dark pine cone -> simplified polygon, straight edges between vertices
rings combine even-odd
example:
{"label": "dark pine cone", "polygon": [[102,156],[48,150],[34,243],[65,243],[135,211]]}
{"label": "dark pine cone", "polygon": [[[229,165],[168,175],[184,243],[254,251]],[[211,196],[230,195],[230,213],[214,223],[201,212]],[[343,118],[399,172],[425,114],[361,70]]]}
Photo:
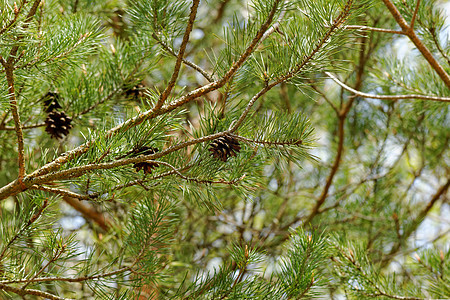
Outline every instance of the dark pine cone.
{"label": "dark pine cone", "polygon": [[50,134],[52,138],[56,138],[59,139],[66,135],[68,135],[69,131],[73,128],[72,124],[71,126],[72,118],[68,117],[64,112],[52,111],[53,112],[49,112],[47,117],[45,121],[46,126],[45,131]]}
{"label": "dark pine cone", "polygon": [[49,91],[48,93],[41,98],[44,102],[44,111],[47,113],[49,113],[57,109],[58,109],[62,108],[58,102],[58,101],[60,98],[59,94],[54,92]]}
{"label": "dark pine cone", "polygon": [[210,145],[209,151],[213,152],[212,153],[212,156],[219,159],[225,163],[230,156],[234,157],[238,155],[236,154],[240,151],[241,147],[236,139],[230,136],[226,135],[227,136],[220,137],[212,141]]}
{"label": "dark pine cone", "polygon": [[[140,155],[150,155],[158,152],[159,150],[156,148],[146,146],[142,146],[134,149],[131,151],[130,156],[133,157]],[[145,175],[150,174],[152,173],[152,169],[158,166],[158,164],[157,163],[147,162],[138,162],[140,163],[136,163],[132,166],[136,169],[136,172],[140,172],[138,171],[143,170]]]}
{"label": "dark pine cone", "polygon": [[144,96],[144,92],[145,86],[142,84],[140,83],[135,86],[125,90],[124,95],[125,93],[126,98],[133,99],[137,99]]}

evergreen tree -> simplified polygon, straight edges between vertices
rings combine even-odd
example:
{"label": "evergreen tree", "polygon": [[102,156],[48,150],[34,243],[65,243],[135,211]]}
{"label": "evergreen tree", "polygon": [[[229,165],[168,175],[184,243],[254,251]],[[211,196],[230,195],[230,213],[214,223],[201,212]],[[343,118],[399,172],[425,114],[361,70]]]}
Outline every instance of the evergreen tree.
{"label": "evergreen tree", "polygon": [[0,0],[0,299],[297,299],[317,297],[335,299],[450,299],[449,205],[450,47],[444,1],[434,0],[207,0],[133,0],[129,1],[53,0]]}

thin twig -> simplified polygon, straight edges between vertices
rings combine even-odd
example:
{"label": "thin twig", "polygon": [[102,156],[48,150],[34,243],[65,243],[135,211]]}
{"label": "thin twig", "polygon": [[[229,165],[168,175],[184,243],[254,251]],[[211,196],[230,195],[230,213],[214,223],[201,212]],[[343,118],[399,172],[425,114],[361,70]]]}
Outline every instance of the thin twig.
{"label": "thin twig", "polygon": [[63,245],[61,246],[56,248],[56,252],[50,260],[43,266],[41,268],[28,282],[21,287],[22,291],[23,290],[30,284],[32,279],[38,278],[39,275],[43,272],[44,272],[47,267],[52,263],[59,259],[60,256],[64,253],[66,246],[67,245]]}
{"label": "thin twig", "polygon": [[29,188],[32,189],[39,190],[48,192],[60,195],[62,196],[71,197],[81,200],[89,200],[93,199],[98,198],[98,194],[85,195],[81,195],[70,191],[57,188],[53,188],[45,186],[39,185],[34,185]]}
{"label": "thin twig", "polygon": [[174,69],[171,78],[168,83],[166,89],[162,92],[158,101],[155,106],[155,110],[157,110],[162,107],[162,106],[170,94],[175,84],[178,77],[182,61],[186,48],[187,44],[189,40],[190,33],[191,33],[196,16],[200,0],[193,0],[190,13],[189,18],[185,32],[180,47]]}
{"label": "thin twig", "polygon": [[[214,80],[206,71],[199,66],[192,62],[184,58],[182,58],[182,62],[186,65],[197,71],[209,82],[213,82]],[[176,57],[178,56],[173,50],[155,34],[153,32],[152,36],[167,52]]]}
{"label": "thin twig", "polygon": [[343,27],[344,29],[357,30],[364,30],[377,32],[388,33],[403,35],[406,35],[406,33],[402,31],[388,29],[372,27],[360,25],[347,25]]}
{"label": "thin twig", "polygon": [[414,28],[414,24],[416,19],[420,4],[420,1],[422,0],[417,0],[415,9],[411,20],[410,27],[411,28],[413,29]]}
{"label": "thin twig", "polygon": [[419,226],[439,199],[446,193],[450,186],[450,179],[447,179],[446,183],[439,187],[439,188],[436,192],[428,202],[426,206],[422,209],[414,220],[413,223],[408,226],[404,231],[402,235],[402,239],[393,245],[389,253],[382,259],[381,263],[382,267],[386,266],[392,258],[398,251],[403,243]]}
{"label": "thin twig", "polygon": [[351,92],[356,95],[364,98],[368,98],[384,100],[393,100],[414,99],[418,99],[431,101],[444,102],[450,102],[450,97],[442,97],[422,95],[413,94],[409,95],[381,95],[369,94],[358,91],[350,87],[341,81],[335,76],[329,72],[325,72],[329,77],[347,91]]}
{"label": "thin twig", "polygon": [[447,62],[447,63],[450,67],[450,58],[445,52],[442,48],[441,44],[440,43],[437,35],[436,32],[435,28],[430,28],[429,31],[432,37],[433,41],[436,46],[437,49],[442,56],[443,57],[444,57]]}
{"label": "thin twig", "polygon": [[180,171],[170,164],[166,162],[150,160],[149,163],[154,163],[163,165],[167,166],[172,169],[174,173],[183,179],[190,182],[193,182],[205,184],[224,184],[233,185],[245,178],[245,175],[243,175],[239,178],[230,181],[220,180],[216,181],[208,180],[203,180],[196,178],[184,176]]}
{"label": "thin twig", "polygon": [[[42,123],[38,123],[31,125],[26,126],[22,126],[22,130],[29,129],[31,129],[46,126],[46,125],[43,121]],[[0,130],[11,131],[15,130],[15,127],[9,126],[1,126],[1,123],[0,125]]]}

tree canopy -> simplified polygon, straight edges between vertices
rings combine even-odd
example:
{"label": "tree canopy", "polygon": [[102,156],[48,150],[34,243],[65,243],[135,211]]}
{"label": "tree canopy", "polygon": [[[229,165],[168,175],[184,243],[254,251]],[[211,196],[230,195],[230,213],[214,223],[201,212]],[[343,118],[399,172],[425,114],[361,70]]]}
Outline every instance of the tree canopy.
{"label": "tree canopy", "polygon": [[300,299],[313,297],[336,299],[450,299],[449,204],[450,73],[449,6],[445,1],[433,0],[190,0],[70,0],[0,0],[0,299]]}

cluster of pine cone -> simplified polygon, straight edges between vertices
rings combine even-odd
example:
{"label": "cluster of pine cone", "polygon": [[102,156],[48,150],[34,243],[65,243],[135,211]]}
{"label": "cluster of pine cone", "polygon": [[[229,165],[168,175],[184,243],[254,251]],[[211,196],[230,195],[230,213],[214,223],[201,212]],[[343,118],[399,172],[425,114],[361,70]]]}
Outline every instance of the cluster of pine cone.
{"label": "cluster of pine cone", "polygon": [[60,99],[59,94],[50,91],[42,98],[44,105],[44,110],[47,114],[47,117],[45,121],[46,126],[45,131],[50,134],[52,138],[60,139],[68,135],[69,131],[73,128],[72,122],[72,118],[67,116],[64,111],[57,111],[62,108],[58,101]]}

